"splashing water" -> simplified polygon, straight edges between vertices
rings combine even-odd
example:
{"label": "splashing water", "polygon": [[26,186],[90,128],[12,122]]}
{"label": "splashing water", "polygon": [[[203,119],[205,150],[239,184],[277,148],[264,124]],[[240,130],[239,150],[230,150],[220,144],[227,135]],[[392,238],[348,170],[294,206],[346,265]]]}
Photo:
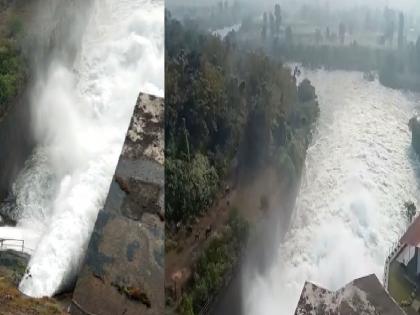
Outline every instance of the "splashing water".
{"label": "splashing water", "polygon": [[306,71],[303,75],[308,77],[316,87],[320,105],[321,113],[316,132],[306,160],[306,168],[291,228],[278,243],[274,260],[267,271],[262,273],[250,268],[244,276],[243,293],[245,314],[250,315],[293,314],[305,281],[310,281],[335,291],[357,277],[374,273],[382,280],[384,262],[391,245],[404,230],[406,222],[402,212],[404,202],[412,200],[418,204],[420,165],[410,145],[411,137],[407,122],[417,110],[416,106],[420,105],[420,96],[388,89],[375,82],[369,83],[363,80],[361,73],[336,71]]}
{"label": "splashing water", "polygon": [[80,267],[97,214],[105,199],[118,159],[136,100],[140,91],[163,96],[164,59],[163,40],[164,15],[163,0],[96,0],[92,5],[90,18],[79,48],[75,63],[70,67],[59,60],[51,60],[47,73],[38,80],[32,92],[32,122],[38,146],[15,182],[13,190],[17,203],[13,211],[18,220],[17,227],[0,228],[0,237],[24,239],[28,247],[33,250],[28,269],[31,276],[24,277],[19,287],[22,292],[33,297],[51,296],[71,286]]}

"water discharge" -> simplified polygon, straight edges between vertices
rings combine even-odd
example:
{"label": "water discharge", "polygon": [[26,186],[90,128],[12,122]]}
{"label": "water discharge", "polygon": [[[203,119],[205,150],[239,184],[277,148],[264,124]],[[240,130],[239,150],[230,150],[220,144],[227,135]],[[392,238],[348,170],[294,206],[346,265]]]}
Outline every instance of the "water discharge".
{"label": "water discharge", "polygon": [[332,290],[336,290],[355,278],[374,273],[382,280],[384,261],[390,247],[398,238],[405,226],[405,219],[402,213],[404,201],[414,201],[418,206],[420,168],[418,160],[411,147],[411,135],[407,124],[412,115],[417,112],[420,104],[420,96],[386,88],[375,82],[367,82],[362,79],[362,74],[355,72],[304,71],[303,75],[309,78],[317,89],[321,112],[316,132],[306,160],[306,167],[290,230],[277,243],[274,261],[264,273],[253,270],[244,275],[243,295],[245,314],[250,315],[293,314],[305,281],[311,281]]}
{"label": "water discharge", "polygon": [[164,17],[163,0],[95,0],[92,5],[87,26],[83,33],[81,44],[77,49],[75,61],[70,65],[59,58],[52,58],[44,74],[38,76],[32,92],[32,122],[38,145],[14,184],[13,194],[16,201],[12,211],[18,222],[16,227],[0,228],[0,237],[24,239],[32,255],[27,274],[20,284],[20,290],[26,294],[35,297],[50,296],[71,286],[79,269],[97,214],[105,199],[118,159],[135,102],[140,91],[163,96],[164,59],[163,38]]}

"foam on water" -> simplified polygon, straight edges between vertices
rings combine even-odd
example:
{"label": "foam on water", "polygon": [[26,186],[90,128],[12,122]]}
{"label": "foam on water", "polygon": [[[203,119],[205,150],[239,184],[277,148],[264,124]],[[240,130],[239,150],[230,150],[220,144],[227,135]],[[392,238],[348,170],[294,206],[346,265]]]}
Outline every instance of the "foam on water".
{"label": "foam on water", "polygon": [[211,32],[212,34],[213,35],[218,36],[222,39],[224,39],[229,33],[233,31],[237,32],[241,27],[241,24],[234,24],[236,25],[226,27],[221,29],[217,29],[217,30]]}
{"label": "foam on water", "polygon": [[244,276],[243,294],[244,306],[247,315],[293,314],[305,281],[311,281],[332,290],[336,290],[355,278],[374,273],[382,280],[385,258],[393,242],[397,241],[405,226],[405,219],[402,213],[404,201],[414,201],[418,206],[419,186],[418,175],[420,171],[418,159],[411,148],[411,135],[407,123],[420,105],[420,96],[389,89],[381,86],[378,82],[367,82],[362,79],[362,74],[354,72],[305,71],[303,75],[309,77],[317,90],[321,111],[317,130],[307,156],[305,173],[294,214],[292,226],[284,238],[278,242],[274,261],[266,272],[252,271]]}
{"label": "foam on water", "polygon": [[37,148],[14,184],[13,191],[16,198],[16,213],[18,217],[17,228],[0,228],[0,237],[16,236],[24,239],[35,249],[28,268],[30,275],[23,278],[19,288],[25,294],[36,297],[50,296],[66,288],[72,284],[79,269],[98,211],[102,207],[113,175],[136,100],[140,91],[163,96],[164,61],[163,38],[164,17],[163,0],[96,0],[93,5],[91,17],[82,41],[74,67],[70,68],[58,60],[52,60],[48,72],[33,88],[33,125],[38,144]]}

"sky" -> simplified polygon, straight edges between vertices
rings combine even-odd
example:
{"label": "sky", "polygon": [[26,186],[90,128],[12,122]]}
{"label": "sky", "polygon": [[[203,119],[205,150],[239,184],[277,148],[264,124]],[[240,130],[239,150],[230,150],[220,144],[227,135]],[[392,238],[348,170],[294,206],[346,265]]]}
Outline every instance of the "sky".
{"label": "sky", "polygon": [[[329,0],[331,6],[335,6],[339,5],[344,7],[358,5],[368,5],[374,7],[382,7],[387,5],[392,8],[407,11],[415,10],[417,9],[420,13],[420,0]],[[169,5],[178,5],[178,4],[198,6],[204,4],[214,4],[219,2],[221,0],[168,0],[165,2]],[[328,0],[298,0],[292,2],[299,3],[315,3],[313,2],[326,3]],[[274,3],[283,3],[291,0],[281,0],[277,1],[271,0],[260,0],[259,2],[263,4]],[[252,3],[254,0],[237,0],[240,2],[245,2]],[[233,3],[233,0],[228,1]]]}

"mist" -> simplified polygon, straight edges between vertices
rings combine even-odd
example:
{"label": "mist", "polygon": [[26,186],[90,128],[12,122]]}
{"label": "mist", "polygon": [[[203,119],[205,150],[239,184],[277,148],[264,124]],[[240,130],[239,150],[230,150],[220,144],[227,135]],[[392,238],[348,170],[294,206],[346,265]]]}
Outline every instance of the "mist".
{"label": "mist", "polygon": [[33,20],[33,33],[29,35],[26,44],[32,65],[33,81],[30,100],[32,129],[36,139],[36,147],[13,185],[12,194],[16,205],[7,211],[18,221],[16,227],[0,228],[0,237],[24,239],[31,258],[25,275],[18,288],[25,294],[35,297],[51,296],[69,289],[74,285],[99,209],[103,206],[122,146],[136,100],[140,92],[163,96],[163,1],[119,1],[115,0],[99,1],[39,1],[39,5]]}
{"label": "mist", "polygon": [[[352,1],[344,0],[318,0],[314,1],[302,0],[293,1],[289,0],[276,1],[270,0],[264,0],[258,1],[258,5],[255,4],[255,1],[247,0],[232,0],[227,2],[232,4],[236,2],[240,4],[257,6],[263,9],[265,5],[267,7],[278,3],[282,6],[290,8],[297,7],[305,4],[308,5],[321,5],[328,6],[335,9],[355,7],[356,6],[366,6],[372,8],[382,7],[387,6],[394,9],[402,10],[407,12],[412,10],[415,11],[419,9],[420,5],[417,0],[403,0],[399,1],[385,0],[356,0]],[[202,0],[198,1],[190,0],[167,0],[167,7],[170,8],[174,6],[187,6],[191,7],[212,6],[219,4],[221,0]]]}

